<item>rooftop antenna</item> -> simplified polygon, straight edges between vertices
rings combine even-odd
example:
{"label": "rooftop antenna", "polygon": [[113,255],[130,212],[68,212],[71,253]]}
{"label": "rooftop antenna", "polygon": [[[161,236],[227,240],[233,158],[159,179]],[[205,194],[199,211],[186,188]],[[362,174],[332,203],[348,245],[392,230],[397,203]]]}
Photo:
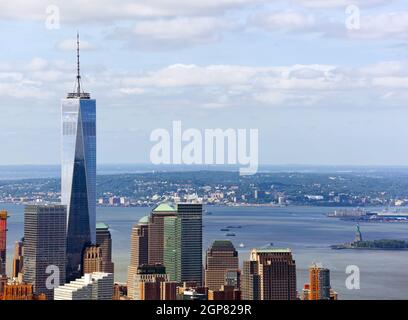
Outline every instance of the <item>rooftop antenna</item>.
{"label": "rooftop antenna", "polygon": [[79,36],[79,32],[77,32],[77,94],[79,98],[81,95],[81,84],[80,67],[80,45]]}

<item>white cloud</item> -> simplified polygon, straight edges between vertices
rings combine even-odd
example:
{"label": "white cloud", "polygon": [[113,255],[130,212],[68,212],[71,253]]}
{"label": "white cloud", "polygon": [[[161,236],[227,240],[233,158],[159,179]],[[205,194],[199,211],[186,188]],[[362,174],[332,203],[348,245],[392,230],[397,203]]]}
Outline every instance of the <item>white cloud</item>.
{"label": "white cloud", "polygon": [[7,1],[1,1],[0,6],[0,18],[7,19],[42,20],[46,20],[46,8],[51,5],[56,5],[59,9],[62,23],[69,22],[83,22],[98,21],[106,23],[107,21],[134,20],[142,18],[175,17],[185,15],[197,15],[220,14],[230,10],[240,8],[262,2],[262,0],[209,0],[203,1],[181,0],[146,0],[142,1],[124,0],[119,1],[111,0],[72,0],[68,1],[64,0],[55,0],[51,2],[47,0],[15,0],[11,2]]}
{"label": "white cloud", "polygon": [[[354,100],[371,105],[372,100],[379,104],[403,102],[402,94],[408,87],[408,75],[405,71],[406,63],[397,61],[388,61],[359,68],[317,64],[263,67],[254,67],[238,65],[213,65],[175,64],[156,70],[144,71],[95,69],[91,75],[86,76],[83,80],[85,87],[95,97],[104,101],[112,101],[120,105],[149,104],[160,108],[165,106],[192,107],[207,109],[232,107],[291,106],[337,105],[343,101],[348,105]],[[52,103],[57,103],[58,97],[63,97],[65,93],[71,89],[74,82],[74,74],[66,71],[66,64],[60,61],[44,61],[39,57],[29,63],[12,66],[14,71],[0,71],[0,96],[23,99],[30,98],[45,100],[53,97]],[[27,65],[37,66],[27,69]],[[136,102],[133,96],[137,96]]]}
{"label": "white cloud", "polygon": [[292,11],[284,11],[280,12],[262,13],[253,16],[249,19],[252,24],[268,31],[295,31],[300,30],[304,31],[314,26],[316,22],[314,16],[310,14],[303,14],[298,12]]}
{"label": "white cloud", "polygon": [[[147,49],[157,48],[159,49],[178,48],[210,43],[220,40],[223,32],[227,30],[232,30],[236,25],[226,19],[210,17],[179,17],[170,19],[148,20],[137,22],[130,32],[125,29],[124,33],[132,47]],[[123,37],[120,32],[115,36]]]}
{"label": "white cloud", "polygon": [[360,7],[368,7],[382,5],[388,3],[393,0],[291,0],[295,3],[304,7],[315,8],[335,8],[342,7],[344,8],[349,5],[356,5]]}

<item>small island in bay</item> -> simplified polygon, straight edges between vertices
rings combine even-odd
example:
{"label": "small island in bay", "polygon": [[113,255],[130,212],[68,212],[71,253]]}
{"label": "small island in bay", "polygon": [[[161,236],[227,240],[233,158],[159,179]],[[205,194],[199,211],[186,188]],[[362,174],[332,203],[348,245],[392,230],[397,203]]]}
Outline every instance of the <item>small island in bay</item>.
{"label": "small island in bay", "polygon": [[359,225],[356,225],[356,233],[355,238],[353,242],[336,245],[332,245],[331,248],[336,250],[345,249],[351,249],[374,250],[408,250],[408,241],[391,239],[369,240],[363,240]]}

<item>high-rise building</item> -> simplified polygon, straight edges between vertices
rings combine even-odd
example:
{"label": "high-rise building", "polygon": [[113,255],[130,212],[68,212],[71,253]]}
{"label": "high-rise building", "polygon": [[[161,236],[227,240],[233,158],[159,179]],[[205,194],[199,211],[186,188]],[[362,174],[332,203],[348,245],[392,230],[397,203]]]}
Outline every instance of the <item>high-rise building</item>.
{"label": "high-rise building", "polygon": [[112,300],[114,292],[114,274],[109,273],[94,272],[96,273],[86,274],[79,279],[66,284],[55,289],[54,300]]}
{"label": "high-rise building", "polygon": [[297,299],[296,286],[296,266],[290,249],[282,249],[267,247],[269,248],[252,249],[251,254],[250,261],[245,261],[243,271],[243,299],[251,299],[256,300],[257,297],[260,300],[293,300]]}
{"label": "high-rise building", "polygon": [[321,266],[322,265],[314,264],[309,268],[310,283],[309,290],[309,300],[330,300],[330,291],[331,287],[330,282],[330,270]]}
{"label": "high-rise building", "polygon": [[225,285],[221,286],[220,290],[209,290],[208,293],[208,300],[241,300],[241,291],[233,286],[230,286]]}
{"label": "high-rise building", "polygon": [[5,276],[6,274],[6,251],[7,247],[6,243],[7,235],[7,221],[8,215],[7,211],[3,210],[1,211],[0,212],[0,277]]}
{"label": "high-rise building", "polygon": [[222,286],[225,285],[226,273],[228,269],[238,269],[239,264],[238,257],[238,253],[235,248],[231,241],[227,240],[215,240],[207,251],[206,256],[205,281],[205,286],[210,290],[216,291],[221,289]]}
{"label": "high-rise building", "polygon": [[157,264],[164,264],[164,221],[165,217],[176,216],[177,209],[170,205],[166,203],[162,203],[155,207],[152,211],[149,220],[149,234],[150,234],[148,247],[149,252],[148,257],[149,261],[148,263],[152,265]]}
{"label": "high-rise building", "polygon": [[236,289],[240,289],[241,287],[241,271],[238,269],[227,269],[225,273],[225,285],[228,286],[232,286]]}
{"label": "high-rise building", "polygon": [[184,282],[194,282],[198,285],[202,284],[203,267],[202,260],[202,204],[187,204],[179,203],[177,206],[177,212],[176,216],[165,217],[164,222],[164,263],[168,274],[171,281]]}
{"label": "high-rise building", "polygon": [[111,234],[109,228],[106,224],[102,223],[96,223],[96,243],[101,249],[102,259],[102,263],[101,272],[108,273],[114,273],[114,264],[112,261],[112,239]]}
{"label": "high-rise building", "polygon": [[96,245],[90,245],[85,248],[83,256],[82,264],[82,268],[83,274],[88,274],[96,272],[102,272],[102,250],[100,246]]}
{"label": "high-rise building", "polygon": [[148,242],[149,234],[148,215],[140,219],[138,223],[133,226],[131,236],[131,251],[130,264],[128,268],[128,276],[127,280],[128,290],[128,296],[130,299],[134,299],[134,293],[137,288],[133,288],[134,282],[134,278],[137,273],[139,267],[148,264]]}
{"label": "high-rise building", "polygon": [[258,263],[255,261],[244,261],[243,264],[242,280],[241,284],[242,292],[242,300],[260,300],[260,289],[259,285],[260,281],[260,277],[258,273]]}
{"label": "high-rise building", "polygon": [[161,282],[160,285],[160,300],[176,300],[177,287],[178,283],[177,282],[167,281],[165,282]]}
{"label": "high-rise building", "polygon": [[[136,274],[129,280],[128,289],[128,297],[134,300],[160,300],[160,282],[164,282],[168,281],[168,277],[166,273],[164,265],[141,265],[137,270]],[[143,285],[148,282],[152,284]]]}
{"label": "high-rise building", "polygon": [[17,241],[16,240],[14,249],[13,266],[13,272],[12,277],[18,281],[18,282],[22,282],[23,270],[23,262],[24,250],[23,239],[19,240],[21,241]]}
{"label": "high-rise building", "polygon": [[90,98],[90,94],[83,91],[81,87],[81,81],[79,59],[79,37],[78,35],[77,66],[77,82],[75,92],[69,93],[66,99],[62,99],[62,145],[61,188],[61,201],[67,208],[67,281],[79,278],[81,271],[81,259],[85,246],[96,243],[96,127],[96,101]]}
{"label": "high-rise building", "polygon": [[33,284],[33,292],[37,295],[44,293],[48,299],[52,299],[53,295],[53,288],[47,288],[46,282],[48,277],[52,275],[55,277],[53,285],[57,286],[65,282],[66,246],[66,216],[67,214],[66,207],[62,205],[27,205],[25,208],[24,225],[24,276],[23,278],[25,283]]}

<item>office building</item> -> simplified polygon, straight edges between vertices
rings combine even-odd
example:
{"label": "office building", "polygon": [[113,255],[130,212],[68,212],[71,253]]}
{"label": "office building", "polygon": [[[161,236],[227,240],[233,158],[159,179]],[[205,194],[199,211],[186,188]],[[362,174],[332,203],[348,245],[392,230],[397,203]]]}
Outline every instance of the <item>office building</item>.
{"label": "office building", "polygon": [[233,286],[230,286],[222,285],[220,289],[218,290],[208,290],[208,300],[241,300],[241,291]]}
{"label": "office building", "polygon": [[232,286],[236,289],[240,289],[241,287],[241,271],[238,269],[227,269],[225,273],[225,285],[228,286]]}
{"label": "office building", "polygon": [[62,205],[27,205],[25,208],[24,225],[24,275],[23,279],[25,283],[33,284],[33,292],[37,295],[44,293],[48,299],[52,299],[53,295],[53,287],[47,288],[46,283],[47,279],[51,274],[55,277],[52,285],[56,287],[60,284],[65,283],[66,245],[66,218],[67,214],[66,207]]}
{"label": "office building", "polygon": [[0,277],[5,276],[6,274],[6,263],[7,237],[7,221],[8,215],[7,211],[3,210],[1,211],[0,212]]}
{"label": "office building", "polygon": [[330,269],[324,268],[318,264],[314,264],[309,268],[310,284],[309,290],[310,288],[309,300],[330,300],[330,291],[331,287],[330,282]]}
{"label": "office building", "polygon": [[81,259],[85,246],[96,243],[96,127],[96,101],[90,98],[90,94],[82,91],[79,61],[79,37],[78,35],[77,66],[76,92],[68,93],[67,98],[62,100],[61,106],[62,132],[61,200],[62,204],[67,205],[67,268],[66,275],[68,281],[79,278],[81,271]]}
{"label": "office building", "polygon": [[243,271],[243,299],[258,300],[293,300],[297,299],[296,284],[296,266],[290,249],[281,249],[270,247],[265,248],[255,249],[251,251],[250,261],[245,261]]}
{"label": "office building", "polygon": [[149,261],[147,262],[151,265],[164,263],[164,221],[165,217],[176,216],[177,209],[167,203],[163,203],[158,205],[153,209],[149,218],[149,232],[150,236],[148,242],[148,251],[149,249],[148,257]]}
{"label": "office building", "polygon": [[[160,300],[160,282],[168,282],[168,277],[166,273],[164,265],[141,265],[137,270],[132,279],[129,279],[128,290],[128,298],[135,300]],[[144,285],[146,282],[155,284]]]}
{"label": "office building", "polygon": [[106,273],[96,272],[91,274],[86,274],[79,279],[66,284],[55,289],[54,300],[112,300],[114,292],[114,276],[110,273]]}
{"label": "office building", "polygon": [[260,287],[259,285],[260,281],[260,277],[258,273],[258,263],[255,261],[243,261],[243,270],[241,278],[242,298],[244,300],[260,300]]}
{"label": "office building", "polygon": [[24,264],[23,262],[24,250],[23,239],[19,240],[21,241],[16,241],[15,244],[14,248],[13,265],[13,271],[12,275],[13,279],[15,279],[20,283],[22,282],[23,272],[23,268]]}
{"label": "office building", "polygon": [[102,269],[102,250],[100,246],[96,245],[90,245],[85,248],[83,256],[82,265],[82,270],[84,274],[88,274],[96,272],[103,272]]}
{"label": "office building", "polygon": [[112,239],[111,234],[109,228],[106,224],[102,223],[96,223],[96,244],[101,248],[102,260],[101,272],[108,273],[114,273],[114,264],[112,261]]}
{"label": "office building", "polygon": [[202,204],[186,204],[178,203],[176,216],[169,216],[164,218],[164,265],[171,281],[182,282],[194,282],[201,286],[202,282],[203,269],[202,258]]}
{"label": "office building", "polygon": [[33,294],[33,285],[29,284],[27,284],[7,283],[4,288],[4,292],[2,296],[0,296],[0,300],[46,300],[46,298],[45,294],[41,294],[37,296]]}
{"label": "office building", "polygon": [[221,289],[221,288],[225,283],[226,271],[229,269],[238,269],[239,264],[238,259],[238,253],[230,240],[215,240],[207,251],[206,254],[205,279],[205,286],[210,290],[216,291]]}
{"label": "office building", "polygon": [[176,300],[177,294],[177,288],[178,284],[177,282],[167,281],[165,282],[161,282],[160,285],[160,300]]}
{"label": "office building", "polygon": [[133,287],[134,283],[134,278],[140,266],[148,264],[148,248],[149,228],[148,224],[149,220],[147,216],[140,218],[138,223],[133,226],[131,236],[131,251],[130,264],[128,268],[128,275],[127,279],[128,291],[128,296],[130,299],[134,299],[133,293],[139,290]]}

